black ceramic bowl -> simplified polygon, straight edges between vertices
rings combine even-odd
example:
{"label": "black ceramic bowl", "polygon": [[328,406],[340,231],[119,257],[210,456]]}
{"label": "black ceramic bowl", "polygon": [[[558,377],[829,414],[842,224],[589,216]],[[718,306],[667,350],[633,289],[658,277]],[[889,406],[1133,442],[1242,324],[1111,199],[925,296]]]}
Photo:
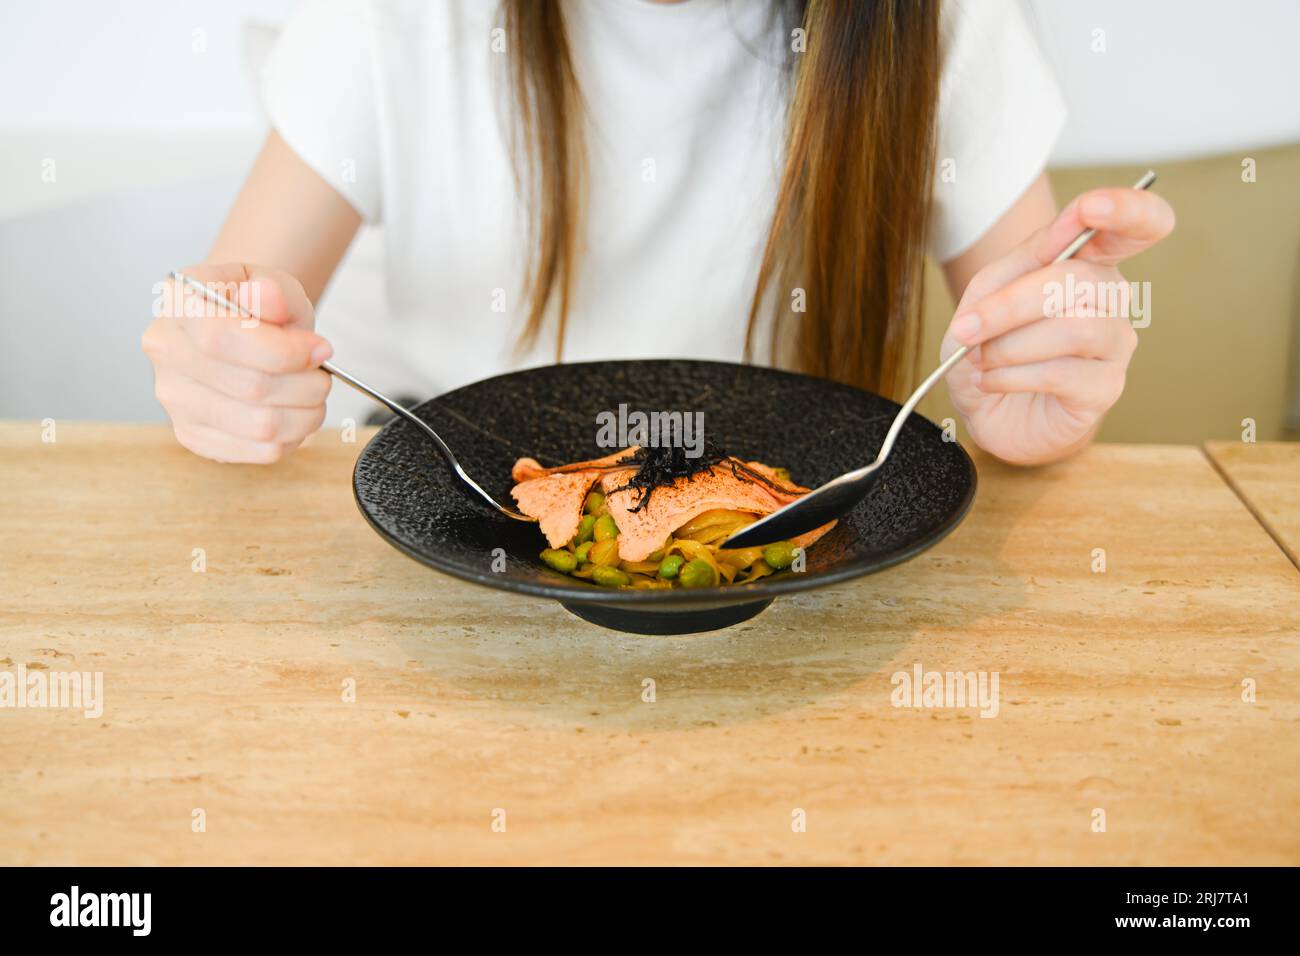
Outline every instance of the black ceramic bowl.
{"label": "black ceramic bowl", "polygon": [[[547,545],[537,526],[499,517],[468,499],[430,442],[401,418],[387,424],[363,450],[354,469],[354,492],[361,512],[381,536],[403,553],[442,572],[490,587],[557,600],[576,615],[603,626],[634,633],[679,634],[725,627],[759,614],[775,597],[857,577],[901,562],[939,541],[960,522],[972,503],[977,479],[972,461],[958,443],[945,441],[938,427],[914,413],[906,424],[881,475],[865,500],[807,552],[804,572],[782,572],[746,585],[690,590],[610,590],[550,570],[537,557]],[[899,405],[874,394],[816,378],[761,367],[689,360],[583,362],[541,367],[482,380],[421,404],[414,411],[440,433],[475,480],[498,500],[512,505],[510,469],[517,457],[532,456],[546,466],[593,458],[614,450],[596,446],[597,414],[626,403],[629,410],[703,412],[706,437],[733,456],[788,468],[796,482],[811,487],[873,460]]]}

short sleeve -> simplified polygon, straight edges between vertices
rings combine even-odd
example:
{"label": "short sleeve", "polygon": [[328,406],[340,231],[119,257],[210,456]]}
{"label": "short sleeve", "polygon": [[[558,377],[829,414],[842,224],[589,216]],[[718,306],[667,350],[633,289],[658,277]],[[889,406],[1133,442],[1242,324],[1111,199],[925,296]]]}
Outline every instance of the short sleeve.
{"label": "short sleeve", "polygon": [[261,73],[261,97],[272,126],[295,153],[343,196],[368,223],[381,220],[381,159],[374,38],[368,5],[357,0],[304,0],[283,28]]}
{"label": "short sleeve", "polygon": [[944,56],[940,87],[933,217],[930,224],[930,253],[944,263],[969,248],[1008,210],[1045,168],[1050,151],[1065,124],[1066,105],[1025,18],[1020,0],[946,0],[941,23]]}

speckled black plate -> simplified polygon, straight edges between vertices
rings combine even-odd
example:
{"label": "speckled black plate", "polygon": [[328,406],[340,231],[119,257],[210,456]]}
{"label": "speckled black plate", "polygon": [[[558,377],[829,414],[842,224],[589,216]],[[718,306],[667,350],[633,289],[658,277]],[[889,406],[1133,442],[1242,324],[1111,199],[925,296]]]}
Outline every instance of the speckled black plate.
{"label": "speckled black plate", "polygon": [[[876,484],[862,503],[808,551],[806,571],[772,575],[749,585],[691,590],[610,590],[551,571],[537,557],[546,544],[537,526],[497,517],[465,496],[435,449],[414,427],[398,418],[384,427],[363,450],[354,469],[354,492],[361,512],[381,536],[400,551],[440,571],[487,586],[557,600],[574,613],[597,624],[635,633],[670,634],[716,629],[753,617],[777,596],[850,579],[897,564],[936,543],[961,521],[973,501],[976,479],[973,463],[958,443],[943,441],[940,428],[914,413],[908,421]],[[512,504],[510,469],[517,458],[530,455],[546,466],[593,458],[610,451],[596,446],[597,413],[627,403],[631,410],[703,411],[706,436],[731,454],[788,468],[796,482],[812,487],[872,460],[899,406],[881,396],[811,377],[754,366],[686,360],[656,360],[565,364],[525,370],[480,381],[424,403],[414,410],[451,445],[467,471],[498,500]]]}

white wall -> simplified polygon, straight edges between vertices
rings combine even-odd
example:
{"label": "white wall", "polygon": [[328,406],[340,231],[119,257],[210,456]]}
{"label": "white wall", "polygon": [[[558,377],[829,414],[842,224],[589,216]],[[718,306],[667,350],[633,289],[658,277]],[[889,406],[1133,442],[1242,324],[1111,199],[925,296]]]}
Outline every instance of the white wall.
{"label": "white wall", "polygon": [[246,169],[264,132],[248,60],[250,51],[267,41],[269,30],[294,8],[293,0],[46,0],[6,3],[0,9],[0,135],[0,221],[128,190],[237,175]]}
{"label": "white wall", "polygon": [[[1031,0],[1030,12],[1046,54],[1054,67],[1071,109],[1070,122],[1053,155],[1054,165],[1087,165],[1111,162],[1146,163],[1300,141],[1300,2],[1292,0]],[[1095,30],[1104,31],[1105,52],[1094,52]],[[961,0],[978,4],[994,0]]]}
{"label": "white wall", "polygon": [[0,6],[0,89],[7,91],[0,101],[0,129],[61,130],[108,129],[118,131],[193,130],[208,131],[248,129],[255,121],[255,99],[241,77],[241,27],[246,20],[279,21],[295,6],[291,0],[16,0]]}

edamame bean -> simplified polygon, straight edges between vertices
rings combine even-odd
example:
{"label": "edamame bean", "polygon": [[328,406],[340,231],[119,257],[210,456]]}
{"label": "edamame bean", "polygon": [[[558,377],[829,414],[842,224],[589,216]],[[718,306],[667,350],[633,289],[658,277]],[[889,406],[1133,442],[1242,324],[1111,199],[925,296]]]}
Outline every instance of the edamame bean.
{"label": "edamame bean", "polygon": [[597,512],[604,506],[605,500],[605,496],[601,492],[593,490],[587,496],[585,502],[585,507],[588,513],[593,514]]}
{"label": "edamame bean", "polygon": [[696,588],[716,586],[718,582],[718,576],[709,562],[703,559],[695,559],[682,566],[679,572],[679,579],[682,586],[686,588]]}
{"label": "edamame bean", "polygon": [[548,548],[541,553],[542,560],[552,568],[562,573],[570,573],[577,567],[577,560],[574,554],[565,549],[552,549]]}
{"label": "edamame bean", "polygon": [[681,555],[673,554],[663,558],[658,569],[658,577],[665,580],[672,580],[678,577],[679,572],[685,560]]}
{"label": "edamame bean", "polygon": [[763,550],[763,559],[773,570],[780,570],[790,567],[794,558],[794,546],[789,542],[783,541],[770,544]]}
{"label": "edamame bean", "polygon": [[606,587],[618,587],[625,586],[631,582],[628,575],[622,571],[613,567],[597,565],[592,569],[592,579],[596,584]]}
{"label": "edamame bean", "polygon": [[581,543],[592,539],[594,526],[596,522],[596,518],[591,515],[586,515],[581,518],[578,531],[576,538],[577,543]]}
{"label": "edamame bean", "polygon": [[579,545],[576,549],[575,554],[576,559],[579,564],[589,561],[589,553],[595,543],[589,540]]}
{"label": "edamame bean", "polygon": [[607,514],[596,519],[593,528],[593,534],[595,541],[600,542],[618,537],[619,531],[612,517]]}

